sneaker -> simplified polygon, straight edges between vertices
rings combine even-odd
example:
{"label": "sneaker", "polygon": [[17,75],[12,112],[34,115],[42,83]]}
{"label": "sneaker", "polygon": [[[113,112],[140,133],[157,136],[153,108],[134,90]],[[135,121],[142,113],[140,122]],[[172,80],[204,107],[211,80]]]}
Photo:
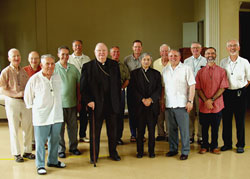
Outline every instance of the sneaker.
{"label": "sneaker", "polygon": [[45,168],[43,167],[39,167],[41,168],[37,168],[37,172],[39,175],[43,175],[47,174],[47,172]]}
{"label": "sneaker", "polygon": [[236,151],[238,153],[244,153],[244,148],[242,147],[238,147]]}
{"label": "sneaker", "polygon": [[22,156],[20,155],[15,155],[14,157],[16,162],[21,163],[19,162],[24,162],[24,160]]}
{"label": "sneaker", "polygon": [[61,163],[59,160],[57,164],[53,164],[47,163],[47,166],[50,167],[61,168],[65,168],[66,166],[66,164],[62,162]]}
{"label": "sneaker", "polygon": [[86,137],[82,137],[84,138],[80,138],[79,141],[80,142],[89,143],[91,141]]}
{"label": "sneaker", "polygon": [[66,158],[66,156],[65,152],[61,152],[58,154],[59,158]]}
{"label": "sneaker", "polygon": [[34,160],[35,159],[35,155],[31,153],[24,153],[23,156],[23,158]]}

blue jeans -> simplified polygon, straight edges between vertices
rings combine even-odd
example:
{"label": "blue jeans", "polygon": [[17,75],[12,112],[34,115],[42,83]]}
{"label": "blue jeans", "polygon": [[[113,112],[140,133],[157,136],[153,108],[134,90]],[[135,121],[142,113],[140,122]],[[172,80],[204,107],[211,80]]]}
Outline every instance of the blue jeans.
{"label": "blue jeans", "polygon": [[178,145],[179,141],[178,132],[178,128],[179,126],[181,136],[181,140],[182,146],[181,153],[185,155],[188,155],[190,151],[189,134],[189,115],[186,110],[185,108],[167,108],[168,117],[168,121],[169,139],[170,151],[174,152],[178,152]]}
{"label": "blue jeans", "polygon": [[58,162],[58,149],[60,137],[60,135],[62,123],[55,123],[55,124],[43,126],[34,126],[35,137],[36,145],[36,168],[45,167],[45,148],[44,146],[47,140],[48,140],[48,158],[47,163],[52,164],[57,164]]}

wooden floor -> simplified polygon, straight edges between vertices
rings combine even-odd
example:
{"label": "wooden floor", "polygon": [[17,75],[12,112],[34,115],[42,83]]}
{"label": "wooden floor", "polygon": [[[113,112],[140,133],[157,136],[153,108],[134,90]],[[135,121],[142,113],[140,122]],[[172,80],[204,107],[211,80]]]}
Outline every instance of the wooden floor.
{"label": "wooden floor", "polygon": [[[209,153],[202,155],[198,153],[199,147],[196,143],[191,145],[191,152],[187,161],[179,161],[179,155],[171,158],[165,157],[165,153],[168,152],[169,147],[167,142],[156,142],[156,158],[151,159],[146,155],[141,159],[136,159],[136,143],[129,143],[129,132],[128,121],[125,119],[125,127],[123,139],[126,145],[118,146],[118,151],[122,159],[122,160],[118,162],[110,160],[108,156],[107,140],[105,127],[103,127],[101,144],[100,157],[96,169],[89,162],[89,146],[85,143],[79,143],[79,149],[84,153],[81,155],[76,157],[67,153],[67,158],[60,160],[66,163],[67,167],[63,169],[47,168],[47,176],[39,176],[36,172],[35,161],[27,160],[23,163],[16,163],[10,153],[10,148],[8,128],[8,124],[5,122],[0,122],[0,143],[1,147],[0,158],[0,171],[1,179],[10,179],[14,178],[18,179],[37,178],[41,178],[66,179],[70,178],[93,179],[91,178],[102,179],[106,178],[109,179],[117,178],[121,179],[125,178],[132,179],[159,179],[163,178],[178,179],[250,179],[250,173],[250,110],[248,110],[246,122],[246,146],[244,154],[237,154],[235,150],[223,152],[219,155]],[[223,145],[221,134],[221,128],[220,126],[219,139],[219,146]],[[235,144],[235,124],[234,126],[234,146]],[[146,142],[145,147],[145,154],[147,154],[147,149]],[[22,135],[20,129],[20,137]]]}

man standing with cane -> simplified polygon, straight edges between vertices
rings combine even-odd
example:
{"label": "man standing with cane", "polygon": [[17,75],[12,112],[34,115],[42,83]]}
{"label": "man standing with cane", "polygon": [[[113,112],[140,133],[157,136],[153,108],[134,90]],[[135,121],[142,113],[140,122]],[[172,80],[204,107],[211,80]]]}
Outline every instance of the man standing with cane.
{"label": "man standing with cane", "polygon": [[80,85],[80,89],[83,100],[81,100],[85,102],[83,106],[89,107],[93,111],[94,117],[94,122],[92,117],[90,124],[90,162],[95,164],[98,160],[100,141],[100,137],[102,125],[104,119],[106,120],[107,134],[108,135],[109,151],[110,158],[115,161],[120,161],[121,159],[116,150],[116,123],[117,115],[119,115],[120,109],[120,91],[121,87],[120,78],[120,72],[118,63],[112,60],[107,58],[108,54],[107,46],[103,43],[97,43],[94,53],[97,58],[83,65],[81,76]]}

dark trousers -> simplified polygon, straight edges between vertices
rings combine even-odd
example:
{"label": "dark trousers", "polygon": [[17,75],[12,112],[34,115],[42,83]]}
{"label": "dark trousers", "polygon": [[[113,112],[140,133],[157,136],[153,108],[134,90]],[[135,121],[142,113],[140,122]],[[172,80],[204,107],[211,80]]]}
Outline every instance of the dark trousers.
{"label": "dark trousers", "polygon": [[134,99],[134,96],[131,88],[130,85],[128,85],[127,90],[127,103],[128,107],[129,119],[129,126],[130,128],[131,136],[136,137],[136,118],[135,120],[136,112],[136,107]]}
{"label": "dark trousers", "polygon": [[121,139],[122,137],[124,126],[124,118],[125,102],[125,90],[122,90],[121,93],[121,105],[120,109],[121,107],[120,111],[121,110],[119,115],[117,119],[117,140]]}
{"label": "dark trousers", "polygon": [[[209,150],[209,148],[212,150],[218,147],[218,135],[219,127],[221,119],[222,114],[221,112],[215,113],[201,113],[200,111],[199,115],[199,119],[202,129],[202,135],[203,143],[201,146],[201,148],[205,148]],[[208,132],[210,125],[211,127],[211,143],[209,143],[209,136]]]}
{"label": "dark trousers", "polygon": [[80,127],[79,134],[80,138],[82,138],[86,137],[86,133],[88,122],[86,109],[82,107],[82,110],[81,108],[79,119],[80,123]]}
{"label": "dark trousers", "polygon": [[157,120],[157,117],[154,116],[151,107],[142,107],[144,108],[138,116],[137,119],[138,120],[137,125],[137,153],[142,155],[144,150],[144,143],[143,141],[146,125],[148,129],[148,137],[149,135],[148,144],[148,151],[151,155],[152,154],[154,153],[155,143],[155,128]]}
{"label": "dark trousers", "polygon": [[[104,109],[102,115],[98,118],[96,118],[94,119],[95,123],[94,122],[95,128],[95,151],[96,161],[98,158],[99,154],[100,142],[100,138],[101,130],[104,119],[106,120],[106,127],[108,138],[109,153],[111,157],[118,155],[117,151],[116,150],[116,128],[117,124],[116,123],[117,115],[113,113],[106,112]],[[93,136],[93,121],[91,118],[90,123],[90,157],[92,161],[93,159]],[[92,116],[91,117],[92,119]]]}
{"label": "dark trousers", "polygon": [[235,116],[237,135],[237,142],[236,146],[239,147],[244,147],[245,145],[245,119],[246,109],[247,103],[246,88],[240,88],[242,89],[232,90],[226,89],[224,93],[223,94],[225,108],[222,111],[223,131],[222,133],[223,137],[224,145],[227,146],[231,147],[232,145],[232,123],[233,115]]}

